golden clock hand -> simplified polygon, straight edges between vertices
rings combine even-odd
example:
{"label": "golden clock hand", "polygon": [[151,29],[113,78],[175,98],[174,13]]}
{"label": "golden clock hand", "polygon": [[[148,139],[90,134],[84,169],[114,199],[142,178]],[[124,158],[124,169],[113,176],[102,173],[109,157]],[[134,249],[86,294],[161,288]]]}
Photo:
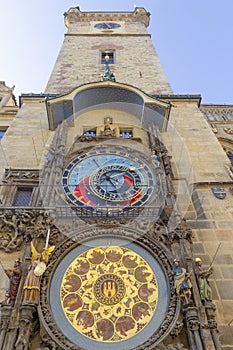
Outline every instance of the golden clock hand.
{"label": "golden clock hand", "polygon": [[112,177],[110,178],[118,176],[119,175],[124,175],[128,169],[130,172],[136,171],[136,168],[134,167],[129,167],[129,168],[122,172],[117,173],[110,175]]}
{"label": "golden clock hand", "polygon": [[117,173],[109,176],[112,178],[120,175],[124,175],[126,171],[126,170],[123,172]]}

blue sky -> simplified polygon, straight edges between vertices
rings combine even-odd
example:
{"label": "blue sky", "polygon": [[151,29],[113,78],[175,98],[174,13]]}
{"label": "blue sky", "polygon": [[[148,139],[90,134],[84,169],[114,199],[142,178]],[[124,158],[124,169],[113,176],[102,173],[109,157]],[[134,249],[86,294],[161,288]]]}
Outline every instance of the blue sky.
{"label": "blue sky", "polygon": [[170,82],[174,93],[181,94],[202,94],[202,103],[221,104],[233,104],[233,23],[232,19],[233,9],[233,0],[171,0],[118,0],[114,1],[100,0],[78,0],[78,2],[71,0],[1,0],[0,13],[0,31],[1,35],[0,46],[0,80],[4,80],[8,86],[16,86],[15,91],[16,97],[22,93],[37,92],[43,92],[61,46],[66,29],[63,20],[63,13],[71,7],[79,5],[82,11],[134,11],[134,5],[146,8],[151,14],[151,23],[148,30],[152,35],[152,39],[165,71]]}

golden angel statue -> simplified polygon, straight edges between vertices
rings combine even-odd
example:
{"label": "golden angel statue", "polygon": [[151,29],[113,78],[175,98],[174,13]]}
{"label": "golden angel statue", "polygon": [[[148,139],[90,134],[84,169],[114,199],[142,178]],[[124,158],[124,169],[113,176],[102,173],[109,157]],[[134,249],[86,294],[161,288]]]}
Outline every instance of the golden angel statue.
{"label": "golden angel statue", "polygon": [[28,274],[25,281],[23,289],[24,291],[22,304],[33,304],[37,305],[39,300],[40,278],[45,271],[46,269],[46,265],[48,262],[50,254],[52,253],[56,246],[44,247],[41,253],[37,252],[36,248],[35,248],[33,243],[31,241],[31,263]]}

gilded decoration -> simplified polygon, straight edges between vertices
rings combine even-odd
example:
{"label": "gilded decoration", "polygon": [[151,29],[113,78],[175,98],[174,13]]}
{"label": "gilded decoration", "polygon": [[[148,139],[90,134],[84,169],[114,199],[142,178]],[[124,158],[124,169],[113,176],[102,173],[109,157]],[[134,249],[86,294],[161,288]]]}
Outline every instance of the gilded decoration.
{"label": "gilded decoration", "polygon": [[116,342],[131,338],[142,330],[150,321],[157,307],[158,295],[158,287],[156,277],[149,264],[137,253],[129,248],[118,246],[102,246],[92,248],[82,253],[73,260],[66,270],[61,283],[60,296],[63,311],[69,323],[81,334],[93,340],[101,342]]}
{"label": "gilded decoration", "polygon": [[[55,251],[52,259],[41,279],[40,301],[38,312],[48,335],[61,349],[80,349],[110,350],[120,350],[124,348],[142,350],[153,348],[163,341],[176,323],[180,307],[180,301],[176,294],[172,272],[172,265],[168,256],[157,242],[138,228],[123,227],[111,228],[80,228],[72,234],[72,240],[69,239],[61,244]],[[96,300],[93,289],[96,281],[104,275],[116,275],[122,280],[126,287],[127,299],[119,297],[119,305],[131,298],[131,289],[125,281],[126,276],[134,279],[144,273],[152,273],[155,277],[155,283],[150,276],[145,276],[146,280],[138,280],[138,299],[130,303],[131,315],[124,315],[122,311],[117,316],[124,325],[125,320],[129,321],[129,316],[137,325],[144,324],[143,328],[135,333],[135,329],[125,331],[126,336],[122,336],[122,340],[114,340],[94,339],[83,334],[74,327],[65,314],[61,294],[61,290],[64,283],[64,278],[74,262],[82,257],[89,264],[99,266],[107,273],[97,273],[96,278],[83,281],[85,274],[78,274],[71,269],[76,281],[76,288],[70,286],[71,290],[65,290],[63,298],[67,295],[74,294],[76,298],[75,302],[82,304],[80,308],[69,313],[74,322],[79,313],[79,319],[87,321],[89,313],[82,314],[81,311],[89,311],[93,314],[92,310],[84,305],[79,285],[86,283],[90,286],[92,301],[87,298],[87,304],[96,306],[101,305],[101,311],[116,309],[116,304],[110,305],[105,305]],[[101,255],[112,247],[117,247],[117,251],[125,251],[124,256],[130,254],[137,258],[136,263],[142,261],[143,265],[128,267],[128,276],[119,274],[114,271],[108,271]],[[104,324],[113,325],[115,334],[119,334],[121,330],[116,330],[116,321],[110,319],[111,315],[104,315],[104,319],[100,314],[103,320],[100,324],[105,328]],[[100,250],[99,264],[90,262],[92,252]],[[136,315],[134,305],[140,303],[137,307],[146,305],[150,306],[150,310],[138,309],[144,313]],[[145,271],[136,268],[143,266],[148,267]],[[122,271],[126,270],[121,257]],[[107,266],[119,264],[115,261]],[[154,301],[155,305],[153,312],[151,308]],[[86,332],[94,327],[87,327]],[[147,315],[147,311],[151,314],[151,318]],[[98,320],[93,319],[96,325]],[[110,297],[114,294],[111,290]]]}

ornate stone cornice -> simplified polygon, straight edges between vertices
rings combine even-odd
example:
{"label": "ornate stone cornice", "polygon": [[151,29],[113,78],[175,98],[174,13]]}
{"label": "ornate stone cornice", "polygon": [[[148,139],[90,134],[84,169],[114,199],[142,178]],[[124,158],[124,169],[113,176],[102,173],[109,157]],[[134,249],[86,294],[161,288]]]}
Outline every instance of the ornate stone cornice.
{"label": "ornate stone cornice", "polygon": [[2,181],[2,182],[7,183],[30,182],[38,182],[39,180],[39,170],[35,169],[20,169],[6,168],[5,171],[4,177]]}
{"label": "ornate stone cornice", "polygon": [[214,121],[232,121],[233,123],[233,106],[215,105],[203,105],[199,107],[201,111],[209,121],[213,122]]}
{"label": "ornate stone cornice", "polygon": [[51,227],[51,243],[55,243],[57,241],[61,241],[63,237],[60,232],[53,224],[53,219],[51,215],[47,211],[42,209],[18,208],[11,209],[9,208],[2,208],[0,211],[1,228],[0,229],[0,249],[2,249],[6,252],[11,252],[20,249],[23,243],[31,241],[33,239],[41,237],[46,238],[48,227]]}
{"label": "ornate stone cornice", "polygon": [[143,23],[146,27],[149,25],[150,19],[150,13],[143,8],[137,6],[133,12],[81,12],[79,7],[72,7],[68,11],[64,13],[64,19],[66,27],[69,28],[72,23],[79,22],[102,21],[114,21],[135,22],[139,22]]}

